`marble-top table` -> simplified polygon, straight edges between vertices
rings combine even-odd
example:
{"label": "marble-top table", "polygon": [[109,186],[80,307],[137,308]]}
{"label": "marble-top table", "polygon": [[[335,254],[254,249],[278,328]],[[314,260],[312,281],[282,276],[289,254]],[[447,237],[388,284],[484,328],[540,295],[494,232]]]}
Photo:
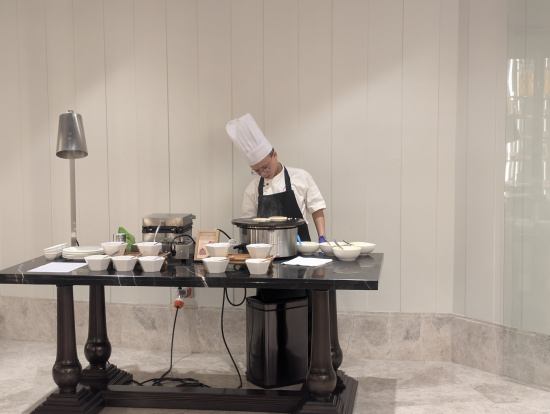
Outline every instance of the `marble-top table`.
{"label": "marble-top table", "polygon": [[[105,406],[248,411],[264,411],[290,413],[352,413],[358,382],[338,369],[342,361],[342,351],[338,342],[337,321],[336,290],[377,290],[383,258],[383,253],[372,253],[350,262],[335,260],[320,267],[293,266],[283,264],[284,260],[276,260],[267,275],[250,275],[245,266],[229,266],[224,274],[208,274],[201,262],[169,266],[163,271],[155,273],[143,273],[138,267],[132,272],[117,272],[111,269],[94,273],[85,266],[67,273],[51,273],[31,272],[31,270],[50,262],[42,256],[0,271],[0,284],[41,284],[57,286],[57,357],[51,373],[59,390],[48,397],[46,401],[35,409],[34,413],[97,413]],[[231,389],[156,387],[143,387],[128,385],[133,376],[111,364],[111,345],[108,339],[105,308],[104,286],[194,287],[213,288],[311,289],[312,293],[312,339],[310,367],[302,391],[247,389]],[[73,289],[75,285],[90,285],[89,331],[84,353],[90,365],[83,370],[77,356],[75,330]]]}

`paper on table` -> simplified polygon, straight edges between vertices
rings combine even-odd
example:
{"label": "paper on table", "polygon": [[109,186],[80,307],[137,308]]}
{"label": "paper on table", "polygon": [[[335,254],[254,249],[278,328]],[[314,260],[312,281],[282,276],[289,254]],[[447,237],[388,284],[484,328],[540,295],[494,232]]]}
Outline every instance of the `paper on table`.
{"label": "paper on table", "polygon": [[76,263],[56,262],[52,262],[45,265],[40,266],[36,268],[29,270],[29,272],[53,273],[68,273],[73,271],[81,267],[86,266],[86,263],[80,262]]}
{"label": "paper on table", "polygon": [[284,264],[290,265],[309,266],[319,266],[323,265],[332,261],[332,259],[307,258],[306,258],[299,256],[289,261],[281,263]]}

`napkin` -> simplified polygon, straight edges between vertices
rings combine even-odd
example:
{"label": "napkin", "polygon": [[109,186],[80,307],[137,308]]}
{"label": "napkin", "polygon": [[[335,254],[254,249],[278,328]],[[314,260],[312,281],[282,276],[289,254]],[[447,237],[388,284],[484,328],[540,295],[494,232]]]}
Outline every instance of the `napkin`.
{"label": "napkin", "polygon": [[289,265],[308,266],[321,266],[332,261],[332,259],[309,258],[306,258],[299,256],[293,259],[282,263],[283,264]]}

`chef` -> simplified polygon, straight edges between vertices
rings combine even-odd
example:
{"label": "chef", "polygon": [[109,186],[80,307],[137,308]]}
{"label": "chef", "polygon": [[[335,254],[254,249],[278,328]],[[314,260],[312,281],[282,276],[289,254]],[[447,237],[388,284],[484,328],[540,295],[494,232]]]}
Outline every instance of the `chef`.
{"label": "chef", "polygon": [[245,156],[251,168],[251,173],[256,175],[255,179],[249,184],[245,191],[242,207],[242,217],[265,217],[280,216],[294,218],[303,218],[306,223],[298,227],[298,234],[303,241],[311,241],[307,224],[307,214],[311,215],[316,228],[320,243],[325,242],[325,222],[324,211],[326,204],[318,188],[310,174],[302,169],[284,166],[278,159],[278,155],[250,114],[230,121],[226,127],[227,132],[235,145]]}
{"label": "chef", "polygon": [[[279,216],[293,218],[302,218],[307,221],[307,212],[311,214],[316,228],[320,243],[325,242],[325,222],[324,211],[326,204],[318,188],[310,174],[306,170],[284,166],[278,159],[278,155],[250,114],[231,120],[226,126],[227,132],[234,144],[245,156],[255,178],[248,186],[245,191],[242,207],[242,217],[266,217]],[[311,291],[303,289],[257,289],[257,297],[265,302],[291,300],[304,297],[308,297],[308,361],[311,356],[311,320],[312,310]],[[303,224],[298,227],[298,234],[303,241],[311,241],[307,224]]]}

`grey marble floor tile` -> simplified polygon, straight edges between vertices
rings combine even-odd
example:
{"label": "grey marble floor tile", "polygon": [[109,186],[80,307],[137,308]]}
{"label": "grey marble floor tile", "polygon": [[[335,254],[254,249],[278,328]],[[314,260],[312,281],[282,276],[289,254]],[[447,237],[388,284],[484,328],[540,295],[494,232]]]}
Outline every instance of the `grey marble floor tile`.
{"label": "grey marble floor tile", "polygon": [[[350,376],[358,380],[358,391],[353,414],[477,414],[550,414],[550,392],[516,383],[495,375],[448,362],[371,360],[364,358],[346,358],[341,368]],[[3,381],[0,390],[0,414],[29,413],[57,388],[50,375],[56,352],[55,344],[26,341],[0,340],[0,377]],[[240,383],[232,362],[227,354],[197,354],[175,353],[172,360],[173,366],[170,375],[176,377],[190,377],[214,387],[236,388]],[[134,374],[135,380],[141,382],[148,379],[158,377],[170,367],[170,356],[168,352],[114,348],[110,361],[121,368]],[[108,407],[102,410],[102,414],[214,414],[212,411],[120,408]],[[255,388],[245,381],[245,355],[233,356],[241,373],[244,388]],[[82,365],[87,366],[83,351],[79,346],[79,359]],[[295,386],[288,389],[299,389]]]}

